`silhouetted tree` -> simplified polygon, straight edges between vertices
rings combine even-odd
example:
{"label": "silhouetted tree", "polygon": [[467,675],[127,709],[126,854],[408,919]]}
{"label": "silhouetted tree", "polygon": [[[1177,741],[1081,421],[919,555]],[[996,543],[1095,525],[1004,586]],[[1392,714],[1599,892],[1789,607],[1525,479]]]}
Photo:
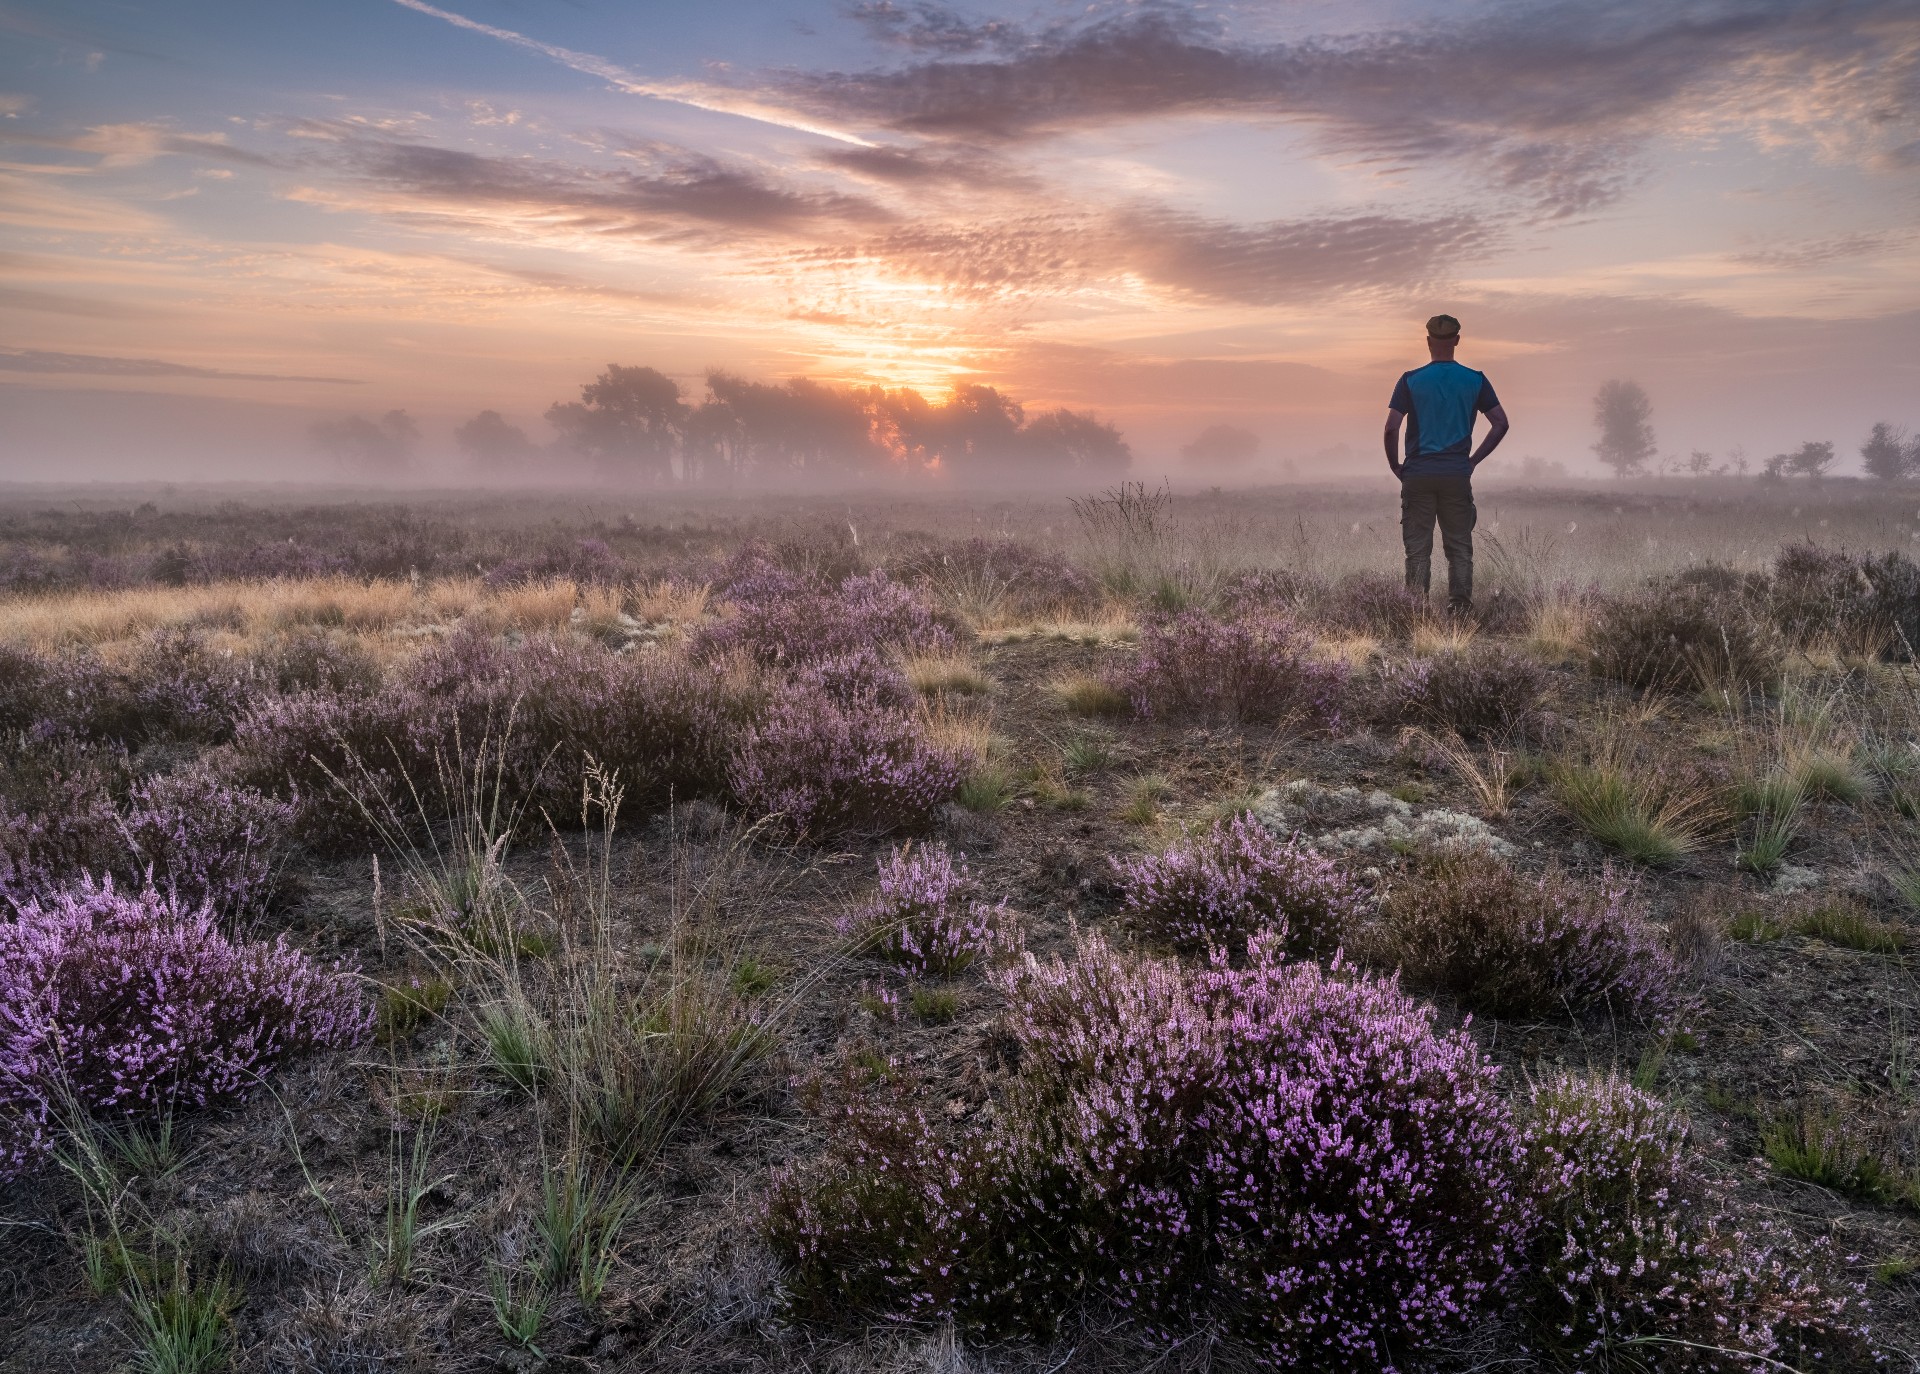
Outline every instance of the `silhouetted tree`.
{"label": "silhouetted tree", "polygon": [[506,421],[498,411],[484,410],[454,430],[454,438],[460,449],[480,468],[491,471],[506,471],[525,465],[536,452],[535,446],[524,431]]}
{"label": "silhouetted tree", "polygon": [[686,412],[677,383],[651,367],[629,367],[611,363],[599,377],[582,388],[580,402],[553,404],[545,416],[570,446],[597,459],[609,472],[637,474],[655,482],[673,477],[673,461]]}
{"label": "silhouetted tree", "polygon": [[1180,450],[1184,461],[1189,467],[1212,471],[1224,471],[1246,467],[1257,455],[1262,440],[1252,431],[1225,424],[1216,424],[1207,428],[1196,438]]}
{"label": "silhouetted tree", "polygon": [[1770,471],[1777,462],[1782,473],[1789,472],[1815,480],[1822,478],[1835,460],[1834,444],[1830,442],[1807,441],[1797,450],[1791,453],[1776,455],[1769,463]]}
{"label": "silhouetted tree", "polygon": [[315,422],[310,431],[314,439],[343,465],[368,472],[386,472],[409,465],[420,435],[418,426],[404,410],[395,409],[388,412],[376,422],[356,414],[342,419]]}
{"label": "silhouetted tree", "polygon": [[1860,452],[1867,475],[1883,481],[1894,481],[1905,475],[1914,466],[1913,457],[1920,454],[1920,440],[1910,450],[1904,430],[1886,422],[1874,423],[1867,441],[1861,447]]}
{"label": "silhouetted tree", "polygon": [[1657,450],[1650,421],[1651,403],[1644,390],[1635,382],[1628,380],[1610,380],[1601,386],[1594,400],[1594,418],[1601,435],[1592,448],[1602,462],[1615,470],[1616,476],[1625,477],[1642,469]]}
{"label": "silhouetted tree", "polygon": [[1711,473],[1713,466],[1712,454],[1703,450],[1692,450],[1686,461],[1686,469],[1691,476],[1703,477]]}
{"label": "silhouetted tree", "polygon": [[1037,470],[1048,474],[1070,472],[1078,476],[1103,477],[1124,473],[1131,466],[1132,452],[1117,428],[1091,416],[1063,409],[1042,412],[1026,425],[1024,435]]}

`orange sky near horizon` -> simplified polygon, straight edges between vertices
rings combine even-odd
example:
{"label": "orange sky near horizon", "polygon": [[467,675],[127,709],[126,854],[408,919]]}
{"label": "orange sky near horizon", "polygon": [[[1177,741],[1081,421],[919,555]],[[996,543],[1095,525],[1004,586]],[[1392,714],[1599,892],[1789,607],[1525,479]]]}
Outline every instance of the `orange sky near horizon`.
{"label": "orange sky near horizon", "polygon": [[1905,0],[1450,4],[908,3],[616,6],[354,0],[330,7],[29,1],[0,8],[0,415],[13,476],[307,475],[313,418],[406,407],[442,450],[451,426],[485,406],[544,436],[540,413],[611,361],[660,367],[697,398],[706,368],[924,389],[984,381],[1032,405],[1090,410],[1122,426],[1151,473],[1208,423],[1244,424],[1307,475],[1338,445],[1369,461],[1393,376],[1420,361],[1419,321],[1444,308],[1467,322],[1462,359],[1491,372],[1516,422],[1511,454],[1585,462],[1591,393],[1608,376],[1633,376],[1651,392],[1662,449],[1767,452],[1829,438],[1849,455],[1875,420],[1920,424],[1920,4]]}

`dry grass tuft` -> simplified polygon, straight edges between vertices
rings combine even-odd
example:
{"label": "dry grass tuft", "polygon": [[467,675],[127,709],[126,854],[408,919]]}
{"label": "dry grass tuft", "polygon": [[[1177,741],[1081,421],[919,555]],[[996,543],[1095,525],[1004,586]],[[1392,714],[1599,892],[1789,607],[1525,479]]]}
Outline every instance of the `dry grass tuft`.
{"label": "dry grass tuft", "polygon": [[1415,656],[1428,657],[1462,652],[1474,641],[1478,627],[1473,622],[1464,620],[1441,621],[1427,620],[1414,626],[1411,643]]}
{"label": "dry grass tuft", "polygon": [[543,582],[531,582],[498,590],[473,613],[491,628],[499,630],[537,631],[568,625],[580,591],[570,579],[558,578]]}
{"label": "dry grass tuft", "polygon": [[989,694],[994,686],[992,679],[977,665],[962,654],[930,654],[905,658],[901,667],[914,690],[925,696],[975,696]]}
{"label": "dry grass tuft", "polygon": [[1127,714],[1132,707],[1125,693],[1104,678],[1084,674],[1064,677],[1050,684],[1050,689],[1066,710],[1075,715],[1089,717],[1115,717]]}
{"label": "dry grass tuft", "polygon": [[1584,650],[1592,619],[1591,609],[1583,603],[1559,599],[1543,601],[1534,611],[1524,642],[1529,650],[1548,662],[1563,663],[1573,659]]}

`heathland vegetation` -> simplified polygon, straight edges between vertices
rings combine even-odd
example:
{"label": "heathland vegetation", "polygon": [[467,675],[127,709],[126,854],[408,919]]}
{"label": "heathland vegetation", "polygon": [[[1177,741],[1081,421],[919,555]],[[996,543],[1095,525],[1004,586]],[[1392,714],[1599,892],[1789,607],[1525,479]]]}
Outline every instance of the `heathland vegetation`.
{"label": "heathland vegetation", "polygon": [[1920,1332],[1920,1115],[1911,952],[1920,923],[1920,507],[1829,485],[1813,496],[1516,495],[1487,505],[1479,611],[1448,620],[1385,574],[1393,531],[1353,495],[1176,498],[1129,486],[1068,502],[658,502],[640,517],[586,520],[555,505],[38,507],[0,509],[0,1175],[6,1180],[0,1369],[1074,1369],[1845,1370],[1911,1362]]}

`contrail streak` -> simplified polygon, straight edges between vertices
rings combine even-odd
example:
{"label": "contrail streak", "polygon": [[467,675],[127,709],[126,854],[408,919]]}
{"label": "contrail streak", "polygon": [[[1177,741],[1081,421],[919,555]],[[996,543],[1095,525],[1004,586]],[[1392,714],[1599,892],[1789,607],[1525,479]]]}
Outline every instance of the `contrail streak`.
{"label": "contrail streak", "polygon": [[479,22],[419,0],[393,0],[401,6],[539,54],[579,72],[599,78],[623,93],[645,96],[705,110],[737,116],[862,147],[876,146],[869,141],[844,131],[805,121],[790,113],[719,88],[692,83],[663,83],[646,81],[601,57],[538,41],[520,33]]}

